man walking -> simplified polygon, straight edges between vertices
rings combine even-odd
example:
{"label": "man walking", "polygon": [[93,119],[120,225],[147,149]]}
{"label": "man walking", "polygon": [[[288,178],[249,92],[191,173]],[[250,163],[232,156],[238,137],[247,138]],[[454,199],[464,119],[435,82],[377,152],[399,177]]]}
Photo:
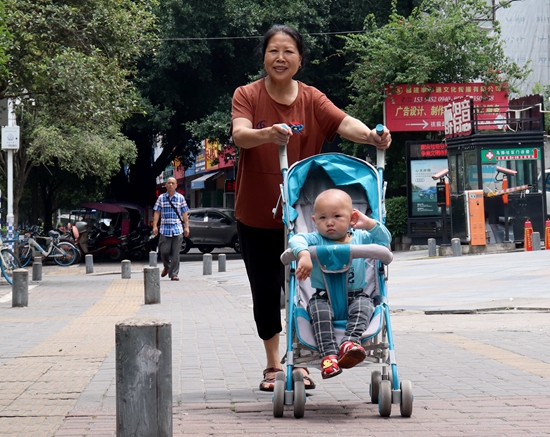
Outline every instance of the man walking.
{"label": "man walking", "polygon": [[180,262],[180,251],[184,236],[188,238],[189,232],[188,216],[187,211],[189,210],[184,196],[176,192],[177,182],[175,178],[171,177],[166,182],[167,192],[159,196],[154,207],[153,226],[153,231],[154,235],[160,234],[158,248],[164,268],[162,269],[161,277],[169,276],[174,281],[179,281],[178,277]]}

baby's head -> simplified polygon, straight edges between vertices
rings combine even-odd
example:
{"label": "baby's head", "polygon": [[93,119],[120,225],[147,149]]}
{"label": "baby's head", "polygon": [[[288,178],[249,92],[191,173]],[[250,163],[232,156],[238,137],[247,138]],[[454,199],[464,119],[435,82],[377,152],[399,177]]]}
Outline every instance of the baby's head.
{"label": "baby's head", "polygon": [[312,218],[316,225],[318,231],[323,237],[340,242],[345,242],[350,225],[357,218],[353,217],[353,210],[352,199],[347,193],[339,189],[329,189],[319,194],[316,199],[314,205],[314,214]]}

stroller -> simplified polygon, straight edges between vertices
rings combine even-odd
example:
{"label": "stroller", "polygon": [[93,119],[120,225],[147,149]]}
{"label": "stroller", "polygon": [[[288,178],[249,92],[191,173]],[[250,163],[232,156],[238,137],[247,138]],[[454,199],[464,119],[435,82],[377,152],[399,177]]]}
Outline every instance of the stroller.
{"label": "stroller", "polygon": [[[373,244],[368,245],[344,245],[309,247],[313,262],[320,265],[328,286],[329,298],[335,314],[334,328],[337,342],[343,337],[347,318],[347,275],[352,258],[365,258],[367,262],[367,292],[375,301],[375,310],[368,329],[362,336],[362,345],[368,353],[364,363],[381,368],[371,372],[370,399],[374,404],[378,404],[379,414],[383,417],[390,417],[392,404],[399,404],[401,416],[411,417],[413,400],[411,381],[400,381],[397,370],[386,290],[386,266],[393,258],[391,251],[383,246]],[[280,160],[283,176],[282,193],[283,221],[286,227],[287,241],[296,233],[313,231],[315,227],[312,220],[314,200],[319,193],[329,188],[340,188],[351,196],[354,208],[381,222],[385,220],[383,171],[360,159],[337,153],[316,155],[296,163],[287,170],[285,146],[280,146]],[[273,416],[282,418],[285,405],[293,405],[296,419],[304,416],[306,397],[303,373],[296,367],[319,365],[320,360],[306,306],[314,291],[309,280],[300,281],[295,277],[296,259],[291,250],[287,249],[281,256],[281,261],[287,266],[285,288],[287,347],[283,362],[286,366],[286,372],[277,372],[273,396]]]}

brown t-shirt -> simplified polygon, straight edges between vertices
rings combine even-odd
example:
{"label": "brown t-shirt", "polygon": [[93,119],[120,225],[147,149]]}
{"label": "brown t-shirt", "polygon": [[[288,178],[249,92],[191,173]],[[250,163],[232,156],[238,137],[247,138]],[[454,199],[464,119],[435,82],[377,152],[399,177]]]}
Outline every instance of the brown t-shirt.
{"label": "brown t-shirt", "polygon": [[[259,129],[279,123],[285,123],[289,126],[294,123],[303,125],[303,130],[290,138],[287,149],[289,166],[298,161],[319,153],[325,139],[332,141],[346,113],[335,106],[325,95],[315,88],[298,82],[299,88],[297,99],[290,105],[279,104],[270,97],[265,87],[264,78],[248,85],[237,88],[233,96],[232,111],[232,119],[245,118],[251,121],[254,128]],[[282,228],[280,207],[274,220],[272,209],[276,206],[280,193],[282,178],[279,162],[278,144],[267,143],[260,146],[248,149],[240,148],[236,188],[235,212],[237,219],[248,226],[271,229]]]}

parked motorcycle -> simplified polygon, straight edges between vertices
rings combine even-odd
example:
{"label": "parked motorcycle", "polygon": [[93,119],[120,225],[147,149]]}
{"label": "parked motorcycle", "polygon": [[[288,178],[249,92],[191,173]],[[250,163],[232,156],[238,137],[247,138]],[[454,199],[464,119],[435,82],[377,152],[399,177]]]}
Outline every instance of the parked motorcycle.
{"label": "parked motorcycle", "polygon": [[152,227],[148,226],[142,226],[129,233],[129,234],[120,238],[120,243],[126,257],[133,260],[140,260],[147,259],[148,255],[151,250],[156,250],[157,243],[155,241],[159,237],[152,234]]}
{"label": "parked motorcycle", "polygon": [[122,248],[120,239],[111,233],[106,225],[102,223],[97,226],[90,226],[85,222],[76,222],[71,228],[71,232],[74,243],[83,256],[90,254],[105,257],[113,261],[121,261],[124,257],[124,252]]}

